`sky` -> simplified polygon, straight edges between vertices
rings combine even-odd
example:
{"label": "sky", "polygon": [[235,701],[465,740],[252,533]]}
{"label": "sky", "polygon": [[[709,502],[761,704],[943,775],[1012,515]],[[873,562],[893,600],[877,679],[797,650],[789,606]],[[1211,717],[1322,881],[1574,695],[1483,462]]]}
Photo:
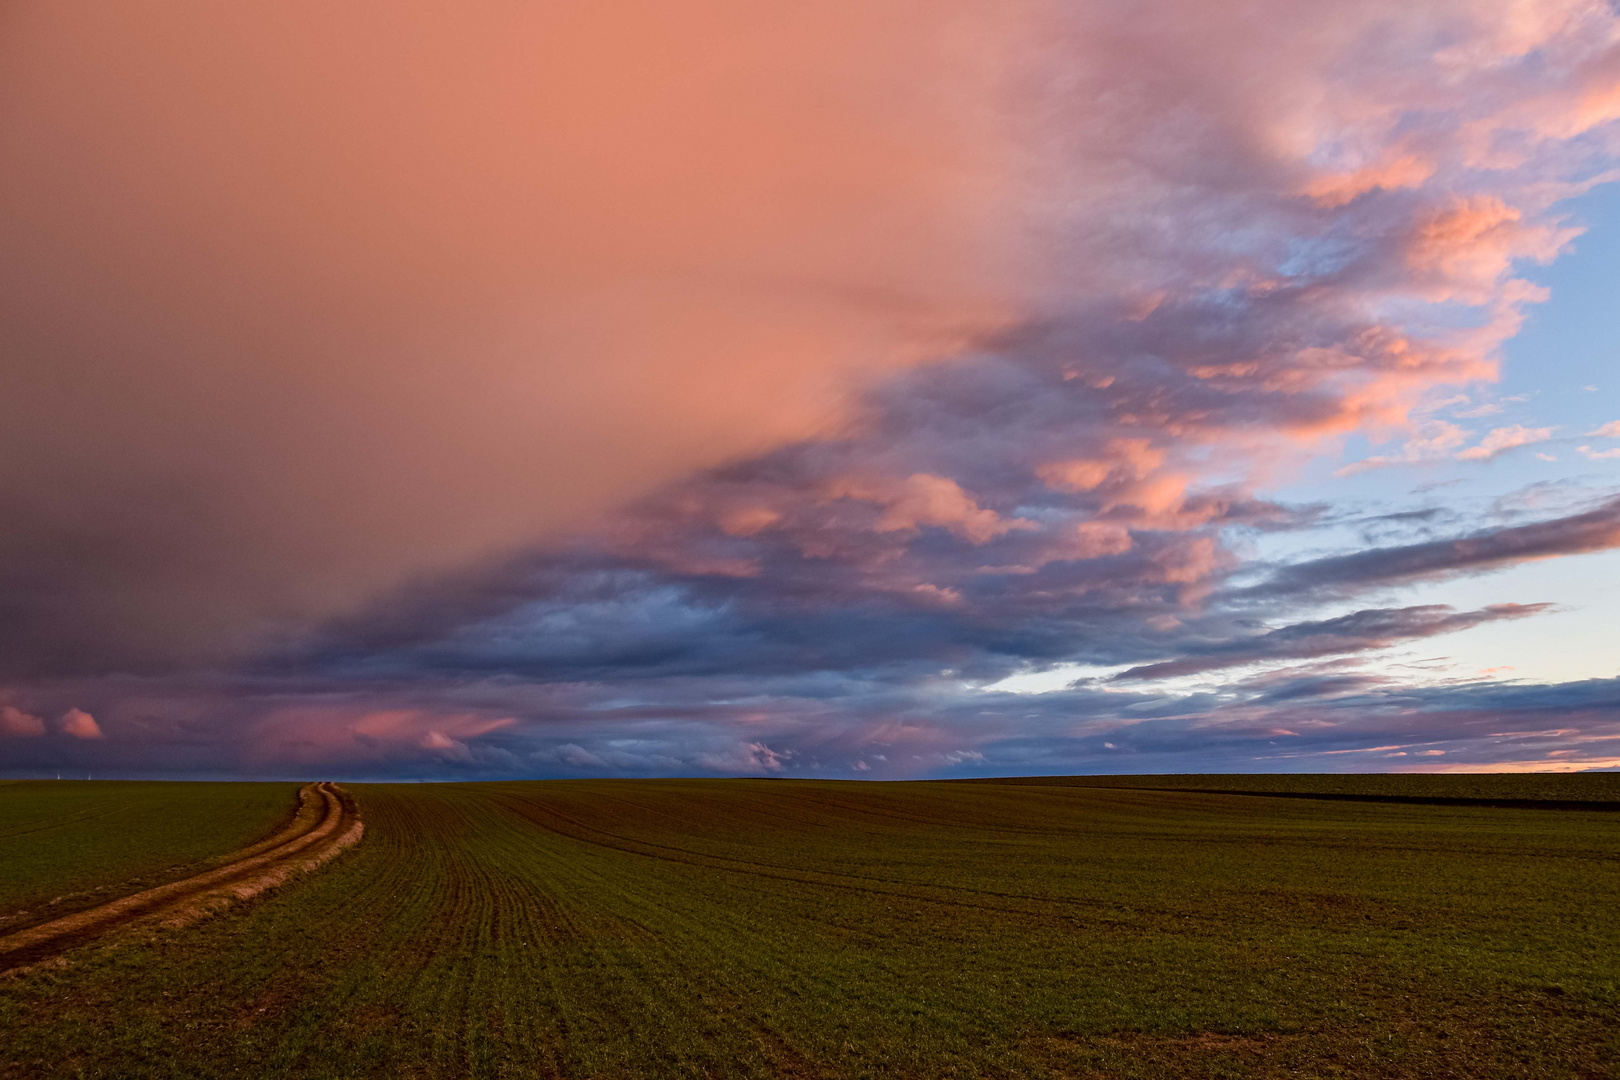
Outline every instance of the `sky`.
{"label": "sky", "polygon": [[730,0],[229,5],[121,0],[83,7],[22,0],[0,11],[0,775],[462,779],[574,776],[762,775],[885,778],[1128,772],[1589,770],[1620,766],[1620,12],[1588,0],[1291,3],[831,0],[800,11]]}

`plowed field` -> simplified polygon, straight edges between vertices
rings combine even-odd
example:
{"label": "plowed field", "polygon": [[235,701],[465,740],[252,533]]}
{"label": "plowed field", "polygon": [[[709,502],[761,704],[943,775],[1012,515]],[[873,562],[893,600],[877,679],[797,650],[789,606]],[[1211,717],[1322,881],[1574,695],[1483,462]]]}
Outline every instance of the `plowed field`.
{"label": "plowed field", "polygon": [[199,924],[145,941],[107,941],[68,952],[60,965],[0,979],[0,1076],[1132,1077],[1606,1077],[1620,1072],[1620,812],[1395,804],[1066,786],[755,781],[624,781],[352,787],[367,827],[364,842],[315,873]]}

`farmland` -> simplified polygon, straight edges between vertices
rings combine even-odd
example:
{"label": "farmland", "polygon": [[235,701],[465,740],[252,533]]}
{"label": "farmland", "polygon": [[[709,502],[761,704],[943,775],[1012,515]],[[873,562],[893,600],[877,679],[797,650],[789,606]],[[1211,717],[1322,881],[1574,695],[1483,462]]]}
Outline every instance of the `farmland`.
{"label": "farmland", "polygon": [[[210,920],[171,934],[83,946],[55,963],[0,978],[0,1076],[713,1076],[1224,1076],[1598,1077],[1620,1075],[1620,812],[1362,802],[1225,794],[1241,784],[1224,776],[1169,785],[1163,781],[867,784],[820,781],[581,781],[461,785],[346,786],[366,819],[365,841],[319,871]],[[1615,777],[1571,777],[1571,783],[1507,779],[1484,795],[1453,785],[1456,797],[1612,801]],[[1444,798],[1446,784],[1394,793]]]}
{"label": "farmland", "polygon": [[119,894],[170,880],[196,870],[210,860],[266,835],[294,812],[296,784],[0,781],[0,933]]}

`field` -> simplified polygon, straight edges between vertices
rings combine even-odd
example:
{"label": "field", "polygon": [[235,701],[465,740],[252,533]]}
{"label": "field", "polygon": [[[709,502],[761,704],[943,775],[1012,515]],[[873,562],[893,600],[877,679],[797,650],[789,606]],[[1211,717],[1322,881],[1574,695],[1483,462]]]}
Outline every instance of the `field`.
{"label": "field", "polygon": [[[1360,802],[1150,789],[1158,777],[1113,782],[863,784],[813,781],[622,781],[346,787],[366,819],[364,842],[309,876],[198,925],[150,939],[104,941],[0,980],[0,1076],[1135,1077],[1620,1077],[1620,812]],[[1620,777],[1574,777],[1549,789],[1530,779],[1476,798],[1609,802]],[[1233,791],[1237,777],[1186,782]],[[1393,793],[1444,798],[1440,788]]]}
{"label": "field", "polygon": [[956,781],[976,784],[1128,788],[1137,790],[1230,792],[1443,805],[1475,804],[1532,807],[1620,808],[1620,772],[1569,774],[1194,774],[1115,776],[1024,777]]}
{"label": "field", "polygon": [[184,876],[217,857],[271,832],[294,811],[296,784],[0,781],[0,933],[97,902],[108,896]]}

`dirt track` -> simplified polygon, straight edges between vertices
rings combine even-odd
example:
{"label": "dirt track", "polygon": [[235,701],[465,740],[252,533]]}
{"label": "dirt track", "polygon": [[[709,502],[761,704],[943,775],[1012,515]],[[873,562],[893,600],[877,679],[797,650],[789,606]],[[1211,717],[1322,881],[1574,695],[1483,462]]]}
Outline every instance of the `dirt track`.
{"label": "dirt track", "polygon": [[360,840],[364,828],[352,799],[333,783],[306,784],[299,792],[299,809],[288,826],[266,840],[231,854],[222,865],[175,882],[137,892],[57,919],[0,936],[0,971],[37,963],[83,943],[123,929],[184,926],[238,900],[247,899],[284,882],[291,874],[314,868]]}

